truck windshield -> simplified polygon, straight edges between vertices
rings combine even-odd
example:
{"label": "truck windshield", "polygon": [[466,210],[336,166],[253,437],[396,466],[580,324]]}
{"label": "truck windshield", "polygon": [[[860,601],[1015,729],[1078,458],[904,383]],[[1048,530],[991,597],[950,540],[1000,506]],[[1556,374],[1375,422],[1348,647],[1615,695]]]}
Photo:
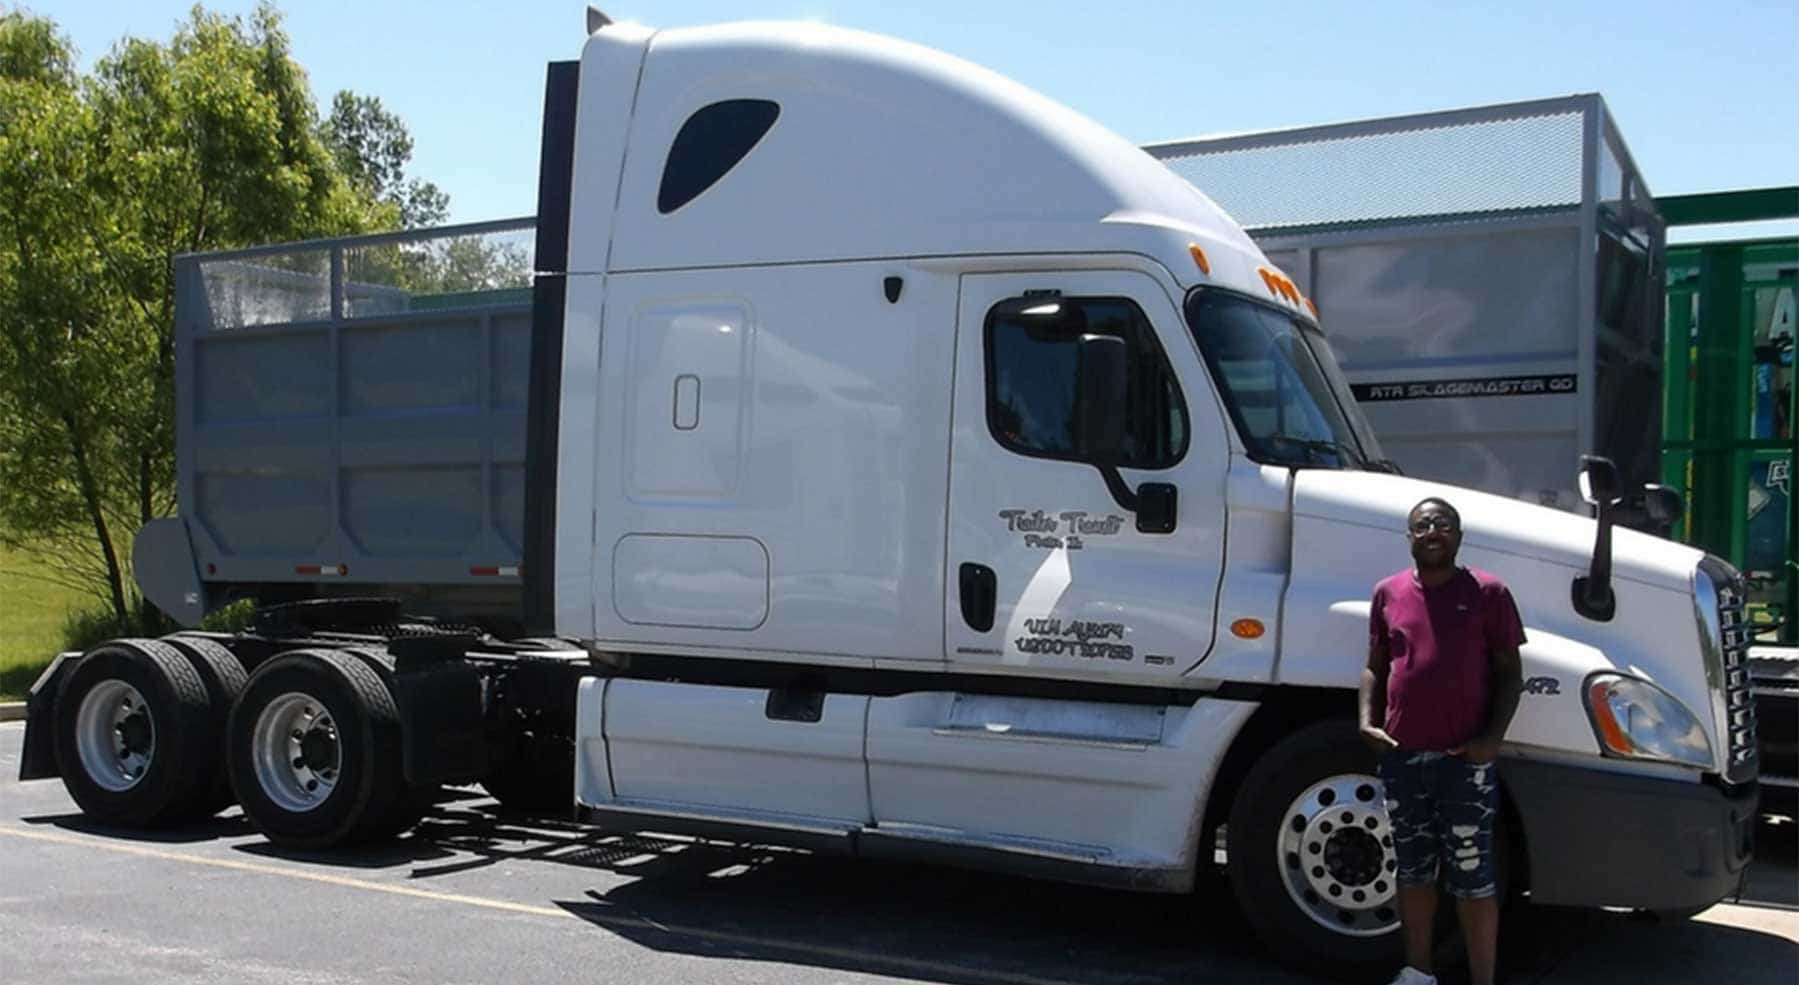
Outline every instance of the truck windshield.
{"label": "truck windshield", "polygon": [[1300,467],[1389,469],[1320,331],[1278,308],[1219,290],[1202,290],[1190,296],[1186,310],[1189,325],[1252,459],[1267,464]]}

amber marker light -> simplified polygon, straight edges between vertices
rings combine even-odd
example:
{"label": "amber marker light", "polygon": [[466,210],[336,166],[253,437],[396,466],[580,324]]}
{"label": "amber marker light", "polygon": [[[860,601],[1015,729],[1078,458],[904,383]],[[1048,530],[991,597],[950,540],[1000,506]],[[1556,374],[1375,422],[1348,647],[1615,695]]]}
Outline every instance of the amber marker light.
{"label": "amber marker light", "polygon": [[1208,258],[1202,248],[1197,244],[1190,244],[1189,251],[1196,265],[1202,274],[1210,276],[1210,266]]}
{"label": "amber marker light", "polygon": [[1246,618],[1234,621],[1230,628],[1233,635],[1246,640],[1253,640],[1261,638],[1265,633],[1265,626],[1260,620]]}
{"label": "amber marker light", "polygon": [[1601,740],[1610,751],[1619,755],[1631,755],[1635,748],[1615,718],[1610,703],[1610,681],[1603,680],[1590,684],[1588,696],[1593,719],[1600,733]]}

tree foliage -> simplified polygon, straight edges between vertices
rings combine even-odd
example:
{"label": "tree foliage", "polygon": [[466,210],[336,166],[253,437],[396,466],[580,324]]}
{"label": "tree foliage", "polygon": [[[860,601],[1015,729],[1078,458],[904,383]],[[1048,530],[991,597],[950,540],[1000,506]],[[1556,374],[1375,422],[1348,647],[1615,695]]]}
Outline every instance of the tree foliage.
{"label": "tree foliage", "polygon": [[135,600],[128,573],[130,541],[139,525],[174,508],[174,355],[172,257],[180,253],[394,227],[403,221],[441,219],[447,203],[435,187],[404,176],[412,145],[401,122],[370,99],[340,93],[343,117],[321,122],[304,72],[294,60],[277,11],[266,3],[246,19],[216,14],[196,6],[168,42],[124,39],[81,76],[72,47],[51,21],[19,11],[0,13],[0,529],[0,540],[28,544],[51,559],[54,579],[98,590],[123,623]]}
{"label": "tree foliage", "polygon": [[367,198],[395,207],[402,227],[417,228],[442,223],[448,214],[448,196],[431,182],[407,176],[413,145],[409,132],[397,115],[386,110],[378,98],[345,91],[338,91],[322,129],[323,138],[336,157],[340,169]]}

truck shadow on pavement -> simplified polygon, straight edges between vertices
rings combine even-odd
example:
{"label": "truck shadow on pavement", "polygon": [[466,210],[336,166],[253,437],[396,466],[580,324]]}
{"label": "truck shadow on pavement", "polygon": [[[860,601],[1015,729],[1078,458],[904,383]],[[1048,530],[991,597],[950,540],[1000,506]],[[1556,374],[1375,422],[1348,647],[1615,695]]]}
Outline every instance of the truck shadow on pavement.
{"label": "truck shadow on pavement", "polygon": [[[606,931],[660,952],[789,963],[950,983],[1099,983],[1387,981],[1392,971],[1310,978],[1279,969],[1241,916],[1227,880],[1208,870],[1191,898],[1141,895],[917,865],[841,860],[776,847],[604,830],[569,820],[511,815],[482,799],[446,800],[380,864],[411,858],[410,879],[431,880],[499,864],[542,863],[603,871],[608,877],[581,898],[553,900],[554,904]],[[1501,960],[1502,982],[1689,982],[1716,976],[1723,955],[1739,980],[1791,984],[1786,971],[1799,964],[1799,946],[1771,933],[1694,921],[1663,923],[1647,916],[1522,905],[1508,910]],[[1764,831],[1762,853],[1773,864],[1753,873],[1742,902],[1783,908],[1793,905],[1794,828]],[[1460,949],[1452,940],[1438,957],[1444,985],[1467,981]],[[366,850],[343,854],[344,865],[370,865]],[[243,851],[293,856],[254,842]],[[309,858],[330,862],[334,853]]]}
{"label": "truck shadow on pavement", "polygon": [[167,845],[192,844],[229,838],[253,836],[257,833],[248,819],[237,813],[189,822],[181,826],[145,829],[117,827],[94,821],[78,811],[62,814],[25,817],[20,819],[30,825],[47,825],[71,832],[105,837],[114,840]]}
{"label": "truck shadow on pavement", "polygon": [[[230,841],[233,850],[262,857],[365,870],[400,871],[409,882],[441,880],[448,891],[463,892],[454,877],[493,866],[554,865],[605,873],[583,895],[546,901],[601,929],[655,951],[693,956],[765,961],[967,985],[1014,985],[1230,982],[1387,981],[1390,974],[1336,974],[1320,980],[1283,971],[1254,937],[1222,876],[1208,870],[1191,898],[1133,894],[917,865],[835,859],[777,847],[605,830],[567,820],[506,814],[490,801],[453,791],[437,804],[411,835],[383,845],[301,853],[270,846],[236,813],[178,829],[144,832],[104,828],[73,814],[26,819],[84,833],[166,844]],[[1502,982],[1679,982],[1713,980],[1727,967],[1732,981],[1790,984],[1799,946],[1777,934],[1701,921],[1669,922],[1627,914],[1545,907],[1508,908],[1502,939]],[[1742,904],[1797,911],[1792,824],[1765,833]],[[1466,981],[1459,949],[1451,942],[1438,957],[1444,985]]]}
{"label": "truck shadow on pavement", "polygon": [[1314,981],[1276,969],[1244,923],[1222,878],[1208,878],[1191,899],[1140,895],[931,867],[823,857],[779,847],[604,830],[570,820],[507,814],[489,801],[441,803],[415,831],[381,852],[377,846],[340,852],[294,853],[254,840],[233,847],[260,856],[363,868],[408,866],[408,881],[446,880],[494,865],[546,864],[592,870],[606,877],[579,896],[548,901],[603,930],[659,952],[773,962],[964,985],[1046,985],[1052,983],[1266,982],[1276,985]]}
{"label": "truck shadow on pavement", "polygon": [[[1303,982],[1310,980],[1274,969],[1237,911],[1224,880],[1208,878],[1191,899],[1149,896],[924,866],[822,857],[775,847],[621,833],[597,835],[575,827],[565,848],[524,853],[554,863],[604,870],[611,878],[574,899],[556,899],[554,904],[606,931],[657,951],[807,965],[819,968],[954,983],[1140,983],[1224,981]],[[459,851],[484,850],[451,840]]]}

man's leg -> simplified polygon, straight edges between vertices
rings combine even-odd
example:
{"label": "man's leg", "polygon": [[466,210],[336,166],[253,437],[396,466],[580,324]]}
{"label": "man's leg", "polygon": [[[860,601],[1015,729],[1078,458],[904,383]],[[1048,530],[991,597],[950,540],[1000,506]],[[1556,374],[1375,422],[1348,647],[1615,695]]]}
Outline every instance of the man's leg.
{"label": "man's leg", "polygon": [[1492,848],[1493,831],[1498,809],[1497,764],[1472,764],[1453,756],[1443,762],[1439,802],[1446,833],[1449,890],[1455,897],[1469,960],[1472,985],[1494,985],[1500,910]]}
{"label": "man's leg", "polygon": [[1439,843],[1437,832],[1435,799],[1431,794],[1425,778],[1427,754],[1394,751],[1383,755],[1379,766],[1397,859],[1396,892],[1407,965],[1426,974],[1432,974],[1433,924],[1438,901],[1437,883]]}
{"label": "man's leg", "polygon": [[1410,885],[1401,884],[1397,893],[1406,961],[1409,966],[1427,974],[1433,974],[1432,964],[1434,918],[1438,905],[1438,892],[1434,884]]}
{"label": "man's leg", "polygon": [[1457,910],[1468,954],[1472,985],[1493,985],[1495,969],[1500,906],[1496,896],[1474,899],[1457,899]]}

